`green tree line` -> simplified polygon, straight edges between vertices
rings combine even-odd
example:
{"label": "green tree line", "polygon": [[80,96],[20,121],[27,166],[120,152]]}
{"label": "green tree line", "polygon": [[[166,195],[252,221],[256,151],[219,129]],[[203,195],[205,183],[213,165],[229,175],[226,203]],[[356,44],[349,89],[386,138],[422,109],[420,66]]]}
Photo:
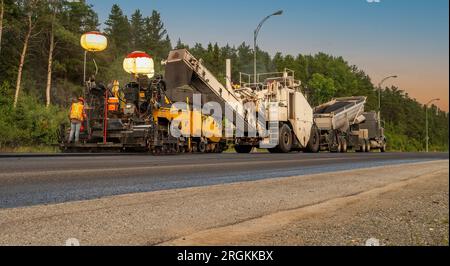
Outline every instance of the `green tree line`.
{"label": "green tree line", "polygon": [[[56,143],[58,125],[67,121],[67,110],[73,97],[81,95],[82,89],[84,52],[80,45],[80,37],[84,32],[101,30],[97,13],[84,1],[40,0],[0,0],[0,150],[24,146],[46,146]],[[106,51],[88,55],[87,74],[95,73],[94,58],[98,68],[97,80],[107,84],[114,80],[119,80],[122,85],[132,78],[122,70],[123,58],[132,51],[139,50],[147,52],[155,59],[157,73],[165,74],[161,62],[172,48],[187,48],[197,57],[201,59],[220,80],[225,81],[225,59],[231,59],[233,63],[232,78],[234,82],[239,82],[239,72],[253,73],[253,48],[244,42],[238,46],[221,46],[216,43],[203,44],[197,43],[190,47],[178,39],[173,47],[160,13],[154,9],[149,16],[144,16],[142,11],[138,9],[128,17],[118,5],[113,5],[103,30],[108,39],[109,45]],[[273,56],[257,48],[258,62],[258,72],[282,71],[286,68],[294,70],[297,78],[302,81],[305,93],[313,107],[334,97],[363,95],[368,96],[367,110],[377,110],[377,91],[368,75],[342,58],[320,53],[313,55],[285,55],[278,53]],[[382,89],[383,105],[382,114],[385,122],[391,150],[410,151],[425,150],[425,107],[399,88],[393,87]],[[430,141],[432,150],[448,150],[448,113],[438,110],[436,106],[430,106]]]}

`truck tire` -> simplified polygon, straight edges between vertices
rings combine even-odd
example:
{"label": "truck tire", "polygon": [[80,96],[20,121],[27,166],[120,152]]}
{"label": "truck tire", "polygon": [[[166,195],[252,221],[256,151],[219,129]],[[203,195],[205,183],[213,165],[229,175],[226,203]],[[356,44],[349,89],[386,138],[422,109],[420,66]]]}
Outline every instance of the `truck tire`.
{"label": "truck tire", "polygon": [[319,130],[316,125],[313,125],[312,129],[311,130],[311,134],[310,139],[307,145],[306,152],[311,153],[318,153],[320,149],[320,134]]}
{"label": "truck tire", "polygon": [[340,138],[341,142],[341,152],[343,153],[347,153],[348,149],[348,147],[347,140],[344,138]]}
{"label": "truck tire", "polygon": [[380,149],[381,154],[382,153],[385,153],[387,149],[386,141],[385,143],[384,141]]}
{"label": "truck tire", "polygon": [[247,154],[251,152],[253,148],[253,146],[245,145],[235,145],[235,147],[234,147],[236,152],[240,154]]}
{"label": "truck tire", "polygon": [[[337,143],[333,143],[330,147],[330,152],[333,153],[340,153],[342,148],[342,144],[341,139],[340,137],[336,137],[336,139]],[[336,145],[338,146],[335,146]]]}
{"label": "truck tire", "polygon": [[357,151],[360,152],[365,152],[366,150],[366,144],[365,140],[361,140],[360,147],[361,148]]}
{"label": "truck tire", "polygon": [[201,141],[198,145],[198,152],[202,153],[206,153],[207,149],[207,146],[205,142]]}
{"label": "truck tire", "polygon": [[365,143],[366,149],[365,147],[365,152],[370,153],[371,151],[371,145],[370,140],[367,140],[366,138]]}
{"label": "truck tire", "polygon": [[281,127],[280,132],[280,138],[278,148],[281,153],[287,153],[291,152],[292,148],[293,140],[293,136],[291,128],[286,124],[285,124]]}

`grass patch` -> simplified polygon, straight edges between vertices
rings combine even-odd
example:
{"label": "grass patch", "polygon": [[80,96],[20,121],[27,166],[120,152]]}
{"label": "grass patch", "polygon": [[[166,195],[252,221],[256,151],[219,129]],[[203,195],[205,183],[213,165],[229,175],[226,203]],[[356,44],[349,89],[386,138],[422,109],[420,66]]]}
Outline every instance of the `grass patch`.
{"label": "grass patch", "polygon": [[21,147],[14,147],[16,148],[8,147],[1,147],[0,149],[0,153],[51,153],[49,154],[56,153],[60,153],[60,149],[58,147],[48,146],[25,146]]}

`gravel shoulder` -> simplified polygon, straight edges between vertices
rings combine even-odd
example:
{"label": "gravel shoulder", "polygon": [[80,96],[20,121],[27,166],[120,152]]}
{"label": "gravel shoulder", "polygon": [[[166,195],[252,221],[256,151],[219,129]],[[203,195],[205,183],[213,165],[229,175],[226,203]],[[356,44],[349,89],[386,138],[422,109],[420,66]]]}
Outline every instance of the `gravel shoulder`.
{"label": "gravel shoulder", "polygon": [[439,172],[388,185],[355,195],[331,200],[318,204],[297,209],[276,213],[234,225],[206,230],[165,243],[163,245],[228,245],[237,246],[241,245],[288,246],[344,246],[356,246],[367,245],[369,239],[376,239],[377,245],[390,246],[449,246],[449,240],[449,178],[448,173]]}
{"label": "gravel shoulder", "polygon": [[448,160],[439,161],[294,177],[203,187],[114,196],[100,199],[59,204],[0,210],[0,245],[64,245],[67,238],[79,239],[81,245],[272,245],[361,245],[367,238],[374,237],[380,239],[384,245],[448,245]]}

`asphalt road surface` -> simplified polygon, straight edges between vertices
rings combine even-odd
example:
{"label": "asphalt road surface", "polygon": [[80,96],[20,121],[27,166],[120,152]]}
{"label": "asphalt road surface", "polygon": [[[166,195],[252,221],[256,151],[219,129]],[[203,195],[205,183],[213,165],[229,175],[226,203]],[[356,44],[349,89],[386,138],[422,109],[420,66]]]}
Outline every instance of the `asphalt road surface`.
{"label": "asphalt road surface", "polygon": [[305,154],[301,153],[285,154],[266,154],[262,153],[249,155],[237,154],[218,154],[167,156],[156,157],[147,155],[94,156],[46,157],[6,157],[0,158],[0,208],[11,208],[100,198],[107,196],[181,188],[196,187],[228,183],[313,174],[374,167],[388,165],[401,164],[448,159],[448,153],[391,153]]}

